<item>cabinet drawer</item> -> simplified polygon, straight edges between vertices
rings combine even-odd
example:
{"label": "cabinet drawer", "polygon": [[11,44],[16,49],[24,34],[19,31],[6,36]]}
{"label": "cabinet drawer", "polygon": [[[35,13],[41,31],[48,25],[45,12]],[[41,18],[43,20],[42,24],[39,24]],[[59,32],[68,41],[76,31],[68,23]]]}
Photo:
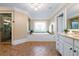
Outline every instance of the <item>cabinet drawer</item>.
{"label": "cabinet drawer", "polygon": [[57,42],[56,47],[56,48],[59,52],[62,56],[63,54],[63,44],[61,42]]}
{"label": "cabinet drawer", "polygon": [[67,37],[63,37],[64,42],[68,43],[72,45],[73,45],[73,39]]}
{"label": "cabinet drawer", "polygon": [[59,41],[63,41],[72,45],[73,45],[73,40],[74,39],[70,38],[60,35],[59,37]]}
{"label": "cabinet drawer", "polygon": [[78,48],[79,48],[79,40],[74,40],[74,46]]}

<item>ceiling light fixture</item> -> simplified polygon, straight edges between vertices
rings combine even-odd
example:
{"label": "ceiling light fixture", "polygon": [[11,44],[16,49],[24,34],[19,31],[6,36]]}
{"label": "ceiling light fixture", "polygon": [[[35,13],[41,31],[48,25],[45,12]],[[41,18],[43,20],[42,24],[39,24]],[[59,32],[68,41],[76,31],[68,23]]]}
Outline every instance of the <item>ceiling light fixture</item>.
{"label": "ceiling light fixture", "polygon": [[31,8],[32,8],[36,11],[42,8],[43,4],[41,3],[31,3],[29,4]]}

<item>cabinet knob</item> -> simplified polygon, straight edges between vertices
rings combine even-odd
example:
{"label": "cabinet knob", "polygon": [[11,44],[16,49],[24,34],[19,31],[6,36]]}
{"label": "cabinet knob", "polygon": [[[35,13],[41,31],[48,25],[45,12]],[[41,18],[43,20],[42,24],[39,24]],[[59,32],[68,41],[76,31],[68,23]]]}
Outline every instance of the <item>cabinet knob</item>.
{"label": "cabinet knob", "polygon": [[76,52],[76,50],[73,51]]}
{"label": "cabinet knob", "polygon": [[69,49],[72,50],[72,48]]}

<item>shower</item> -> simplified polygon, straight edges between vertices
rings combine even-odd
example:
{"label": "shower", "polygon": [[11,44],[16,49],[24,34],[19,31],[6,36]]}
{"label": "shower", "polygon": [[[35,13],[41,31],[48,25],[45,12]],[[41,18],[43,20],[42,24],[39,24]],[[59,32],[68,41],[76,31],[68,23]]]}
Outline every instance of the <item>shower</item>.
{"label": "shower", "polygon": [[0,13],[0,42],[9,42],[10,44],[11,40],[11,26],[12,28],[11,23],[12,17],[11,13]]}

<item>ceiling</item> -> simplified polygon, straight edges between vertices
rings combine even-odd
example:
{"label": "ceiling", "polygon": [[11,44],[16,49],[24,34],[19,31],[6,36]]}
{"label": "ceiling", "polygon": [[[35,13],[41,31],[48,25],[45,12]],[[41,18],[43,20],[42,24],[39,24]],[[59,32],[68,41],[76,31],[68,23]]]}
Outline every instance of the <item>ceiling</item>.
{"label": "ceiling", "polygon": [[28,13],[29,16],[33,19],[44,19],[48,18],[52,15],[58,10],[60,10],[58,9],[62,7],[66,4],[58,3],[43,3],[43,5],[40,9],[36,11],[28,5],[30,4],[28,3],[0,3],[0,6],[8,6],[8,7],[20,9],[21,10],[26,12],[24,13]]}

